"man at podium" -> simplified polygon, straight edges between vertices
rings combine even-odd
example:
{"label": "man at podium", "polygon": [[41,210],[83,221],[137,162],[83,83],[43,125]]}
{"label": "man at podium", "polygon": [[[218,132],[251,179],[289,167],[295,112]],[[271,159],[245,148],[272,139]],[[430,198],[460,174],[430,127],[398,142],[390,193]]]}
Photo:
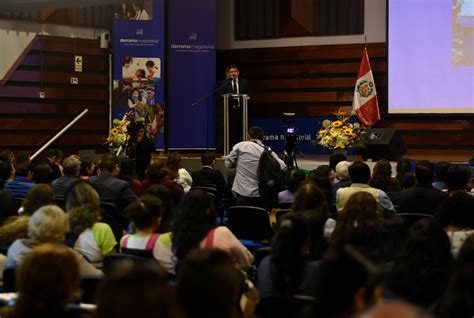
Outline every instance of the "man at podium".
{"label": "man at podium", "polygon": [[[229,143],[231,147],[239,142],[243,141],[242,137],[243,135],[243,127],[242,125],[243,119],[242,98],[229,98]],[[228,67],[229,73],[229,78],[223,83],[227,83],[223,87],[222,94],[249,95],[250,93],[250,86],[248,80],[239,77],[239,68],[235,65],[231,65]],[[218,150],[221,151],[222,139],[222,131],[218,131]],[[222,117],[218,118],[218,122],[222,122]]]}

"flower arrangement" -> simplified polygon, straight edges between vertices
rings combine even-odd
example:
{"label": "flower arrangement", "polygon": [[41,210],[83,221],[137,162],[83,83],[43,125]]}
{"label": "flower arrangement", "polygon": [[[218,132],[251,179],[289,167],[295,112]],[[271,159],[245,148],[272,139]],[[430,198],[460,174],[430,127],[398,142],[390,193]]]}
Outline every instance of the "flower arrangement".
{"label": "flower arrangement", "polygon": [[335,114],[337,119],[333,121],[327,119],[322,122],[322,127],[317,134],[317,140],[320,145],[331,150],[338,149],[347,149],[353,147],[354,145],[362,142],[362,136],[364,133],[364,127],[358,123],[350,123],[349,120],[356,113],[353,111],[349,113],[340,110]]}
{"label": "flower arrangement", "polygon": [[139,112],[135,111],[135,109],[133,109],[123,115],[122,119],[114,119],[112,123],[112,127],[107,138],[106,139],[105,144],[113,151],[119,154],[121,150],[127,146],[130,139],[134,137],[138,129],[139,125],[143,126],[145,123],[145,117],[140,116]]}

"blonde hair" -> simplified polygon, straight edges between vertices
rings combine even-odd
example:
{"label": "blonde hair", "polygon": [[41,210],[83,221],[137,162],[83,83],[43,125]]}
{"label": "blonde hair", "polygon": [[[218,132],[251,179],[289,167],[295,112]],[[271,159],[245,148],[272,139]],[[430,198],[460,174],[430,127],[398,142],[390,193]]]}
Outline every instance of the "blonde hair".
{"label": "blonde hair", "polygon": [[68,193],[66,201],[66,209],[68,214],[71,232],[78,234],[88,228],[91,228],[93,224],[101,219],[100,198],[96,190],[87,182],[79,182],[74,185],[69,193]]}
{"label": "blonde hair", "polygon": [[36,241],[43,242],[60,242],[64,240],[65,236],[69,229],[69,223],[66,214],[62,209],[55,205],[47,205],[34,212],[30,218],[28,226],[28,233],[30,238]]}

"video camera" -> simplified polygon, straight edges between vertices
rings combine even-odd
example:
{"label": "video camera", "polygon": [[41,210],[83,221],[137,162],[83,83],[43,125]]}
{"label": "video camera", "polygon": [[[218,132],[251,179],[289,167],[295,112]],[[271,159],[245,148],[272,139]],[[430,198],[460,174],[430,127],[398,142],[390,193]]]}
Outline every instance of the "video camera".
{"label": "video camera", "polygon": [[297,130],[295,126],[295,113],[283,113],[283,125],[281,126],[285,128],[284,137],[285,135],[284,148],[283,159],[285,163],[288,167],[292,168],[295,163],[296,163],[295,152],[300,150],[297,150]]}

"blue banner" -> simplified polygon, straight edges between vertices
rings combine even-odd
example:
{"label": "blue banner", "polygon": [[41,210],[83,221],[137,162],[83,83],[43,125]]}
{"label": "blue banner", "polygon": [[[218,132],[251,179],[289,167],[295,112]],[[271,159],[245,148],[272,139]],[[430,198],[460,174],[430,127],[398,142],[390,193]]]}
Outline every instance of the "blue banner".
{"label": "blue banner", "polygon": [[216,81],[216,53],[215,49],[216,37],[216,0],[175,0],[169,1],[168,56],[168,79],[169,83],[168,98],[168,148],[173,149],[209,149],[215,147],[215,96],[211,95],[206,99],[199,100],[209,94],[215,89]]}
{"label": "blue banner", "polygon": [[164,149],[165,85],[164,81],[165,65],[165,29],[164,0],[121,3],[114,8],[115,12],[113,39],[113,76],[114,82],[113,89],[113,118],[121,120],[128,116],[132,120],[139,120],[145,123],[148,135],[155,140],[157,149]]}

